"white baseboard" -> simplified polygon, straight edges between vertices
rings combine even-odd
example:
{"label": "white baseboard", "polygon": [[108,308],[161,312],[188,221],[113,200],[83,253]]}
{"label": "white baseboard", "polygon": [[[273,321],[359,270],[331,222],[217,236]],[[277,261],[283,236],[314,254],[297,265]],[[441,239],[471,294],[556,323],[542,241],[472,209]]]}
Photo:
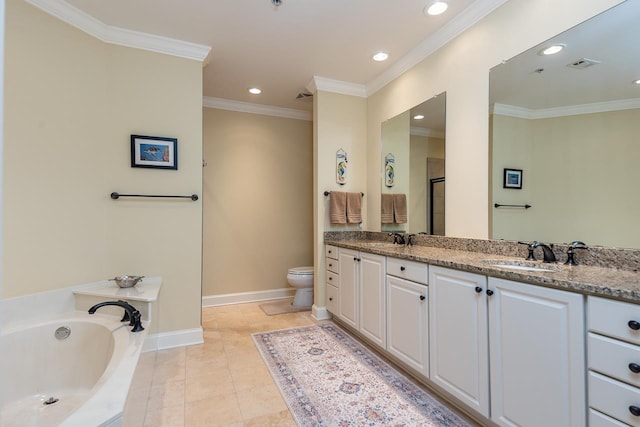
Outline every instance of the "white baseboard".
{"label": "white baseboard", "polygon": [[314,304],[312,307],[312,317],[316,320],[320,321],[321,320],[328,320],[332,318],[332,314],[328,311],[326,307],[319,307]]}
{"label": "white baseboard", "polygon": [[146,337],[143,347],[143,352],[160,350],[191,345],[201,344],[204,342],[203,335],[203,331],[202,327],[197,327],[199,328],[188,329],[150,335]]}
{"label": "white baseboard", "polygon": [[228,294],[204,296],[202,298],[202,307],[207,307],[246,303],[285,298],[293,296],[295,292],[295,288],[283,288],[279,289],[275,289],[262,291],[247,292]]}

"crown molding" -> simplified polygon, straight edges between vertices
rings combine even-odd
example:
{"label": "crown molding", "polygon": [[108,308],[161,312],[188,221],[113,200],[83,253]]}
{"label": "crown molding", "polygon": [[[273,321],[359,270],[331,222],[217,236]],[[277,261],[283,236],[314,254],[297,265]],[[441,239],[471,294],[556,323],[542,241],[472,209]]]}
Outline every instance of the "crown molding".
{"label": "crown molding", "polygon": [[211,47],[150,34],[125,29],[108,25],[62,0],[24,0],[32,5],[70,25],[106,43],[150,51],[198,61],[205,62],[210,52]]}
{"label": "crown molding", "polygon": [[233,111],[279,117],[286,118],[309,121],[312,121],[312,113],[308,111],[285,108],[259,104],[245,102],[204,96],[203,99],[203,106],[206,108],[212,108]]}
{"label": "crown molding", "polygon": [[367,96],[366,86],[364,85],[317,76],[314,76],[307,86],[305,88],[314,94],[319,90],[341,94],[366,98]]}
{"label": "crown molding", "polygon": [[481,20],[509,0],[480,0],[474,2],[467,8],[441,28],[422,42],[408,53],[397,61],[384,72],[366,84],[366,92],[368,96],[372,95],[385,86],[422,61]]}
{"label": "crown molding", "polygon": [[541,119],[577,115],[599,113],[640,108],[640,98],[634,98],[632,99],[620,100],[558,107],[542,109],[529,109],[505,104],[495,103],[491,110],[493,114],[502,115],[526,119]]}
{"label": "crown molding", "polygon": [[445,139],[445,134],[443,131],[439,131],[432,129],[428,128],[416,127],[412,126],[410,129],[410,135],[426,137]]}

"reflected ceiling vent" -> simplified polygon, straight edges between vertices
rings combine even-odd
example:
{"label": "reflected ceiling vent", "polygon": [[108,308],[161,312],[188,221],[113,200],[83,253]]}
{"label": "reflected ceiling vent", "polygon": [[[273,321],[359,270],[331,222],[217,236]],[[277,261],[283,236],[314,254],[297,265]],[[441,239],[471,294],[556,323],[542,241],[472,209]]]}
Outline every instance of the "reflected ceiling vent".
{"label": "reflected ceiling vent", "polygon": [[314,94],[304,92],[300,92],[296,97],[296,100],[307,101],[312,101],[313,95]]}
{"label": "reflected ceiling vent", "polygon": [[568,67],[578,69],[584,69],[601,63],[601,61],[586,58],[582,58],[578,60],[573,62],[574,63],[567,64]]}

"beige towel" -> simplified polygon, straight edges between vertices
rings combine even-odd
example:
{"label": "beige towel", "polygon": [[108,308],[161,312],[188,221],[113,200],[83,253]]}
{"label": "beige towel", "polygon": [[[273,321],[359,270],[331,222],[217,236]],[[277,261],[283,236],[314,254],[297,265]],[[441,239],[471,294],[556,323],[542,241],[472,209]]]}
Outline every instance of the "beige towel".
{"label": "beige towel", "polygon": [[330,222],[333,224],[346,224],[347,221],[346,216],[346,192],[332,191],[329,198],[330,203]]}
{"label": "beige towel", "polygon": [[381,223],[385,224],[394,223],[393,194],[382,194],[381,199]]}
{"label": "beige towel", "polygon": [[401,224],[402,223],[407,223],[407,209],[406,194],[393,194],[393,207],[395,223]]}
{"label": "beige towel", "polygon": [[348,223],[361,223],[362,221],[361,209],[362,201],[362,194],[359,192],[347,192],[346,197],[346,215]]}

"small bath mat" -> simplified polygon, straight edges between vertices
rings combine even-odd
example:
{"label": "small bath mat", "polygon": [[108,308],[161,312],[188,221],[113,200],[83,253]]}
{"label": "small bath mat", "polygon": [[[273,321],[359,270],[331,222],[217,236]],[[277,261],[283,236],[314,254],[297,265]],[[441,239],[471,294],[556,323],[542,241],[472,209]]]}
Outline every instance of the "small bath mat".
{"label": "small bath mat", "polygon": [[260,304],[259,306],[266,315],[270,316],[282,314],[298,312],[303,311],[307,311],[311,310],[311,307],[299,306],[292,306],[293,298],[288,298],[267,303]]}

